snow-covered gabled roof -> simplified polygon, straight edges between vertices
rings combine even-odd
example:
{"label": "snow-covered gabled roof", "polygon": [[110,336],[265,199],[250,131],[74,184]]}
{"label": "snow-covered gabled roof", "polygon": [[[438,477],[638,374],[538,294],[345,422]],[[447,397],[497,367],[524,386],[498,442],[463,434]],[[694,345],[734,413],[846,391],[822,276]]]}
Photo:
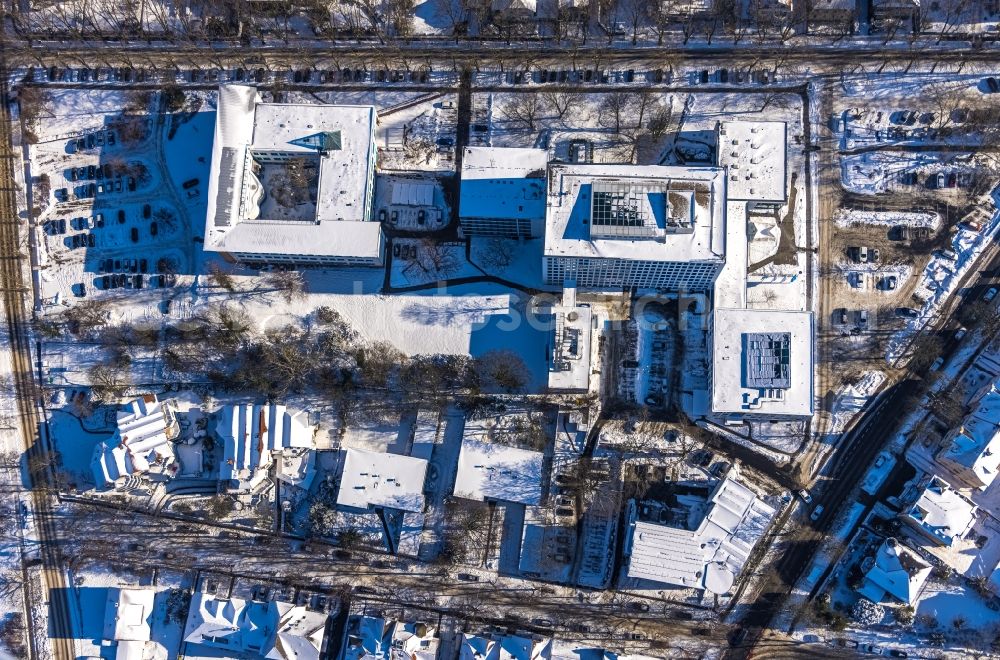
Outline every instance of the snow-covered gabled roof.
{"label": "snow-covered gabled roof", "polygon": [[278,601],[264,603],[237,598],[219,599],[210,594],[196,592],[192,597],[184,633],[184,641],[190,644],[226,649],[243,656],[247,654],[272,660],[319,660],[325,634],[327,615],[310,611],[304,607]]}
{"label": "snow-covered gabled roof", "polygon": [[776,513],[775,509],[762,501],[744,485],[728,476],[718,484],[708,503],[710,508],[695,531],[650,522],[634,520],[628,542],[628,576],[678,586],[708,590],[722,595],[730,590],[755,545],[765,533]]}
{"label": "snow-covered gabled roof", "polygon": [[461,633],[458,660],[549,660],[551,656],[552,643],[550,638],[535,639],[513,635],[488,636],[481,636]]}
{"label": "snow-covered gabled roof", "polygon": [[931,571],[932,567],[911,550],[890,537],[878,549],[869,568],[865,574],[865,583],[858,592],[874,602],[879,602],[888,594],[904,603],[912,603],[921,590]]}
{"label": "snow-covered gabled roof", "polygon": [[392,643],[391,628],[391,623],[382,617],[366,616],[353,617],[349,623],[347,642],[342,653],[343,660],[384,660],[390,656]]}
{"label": "snow-covered gabled roof", "polygon": [[177,434],[177,428],[168,402],[160,402],[155,395],[149,394],[129,402],[117,415],[117,429],[112,437],[96,446],[91,465],[96,484],[102,488],[132,474],[152,473],[160,475],[172,476],[177,466],[173,440]]}
{"label": "snow-covered gabled roof", "polygon": [[337,499],[338,505],[362,509],[382,507],[420,513],[424,507],[423,487],[427,464],[426,460],[403,455],[375,452],[362,449],[349,448],[344,451],[343,469]]}
{"label": "snow-covered gabled roof", "polygon": [[938,454],[938,459],[952,470],[963,482],[971,487],[984,489],[994,482],[1000,467],[1000,378],[985,387],[977,396],[973,403],[974,409],[965,419],[961,425],[949,435],[950,444]]}
{"label": "snow-covered gabled roof", "polygon": [[[291,450],[290,454],[306,453],[314,448],[315,427],[307,423],[307,412],[303,411],[294,414],[281,405],[236,404],[225,406],[218,414],[215,428],[216,434],[223,446],[223,457],[220,467],[220,480],[231,481],[235,487],[242,488],[252,482],[259,472],[267,469],[278,454]],[[291,478],[300,471],[298,466],[289,466],[287,473]],[[309,457],[305,457],[307,465],[312,466]]]}
{"label": "snow-covered gabled roof", "polygon": [[933,476],[921,493],[919,498],[905,513],[906,520],[945,545],[951,545],[955,539],[964,537],[975,522],[977,507],[938,476]]}
{"label": "snow-covered gabled roof", "polygon": [[493,11],[506,12],[527,12],[534,13],[536,10],[536,0],[491,0],[491,8]]}

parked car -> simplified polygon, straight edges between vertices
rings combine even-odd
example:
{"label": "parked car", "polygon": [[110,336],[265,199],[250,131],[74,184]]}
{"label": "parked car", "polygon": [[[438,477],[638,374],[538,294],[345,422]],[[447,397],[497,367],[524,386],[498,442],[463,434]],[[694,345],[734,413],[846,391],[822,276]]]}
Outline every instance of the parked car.
{"label": "parked car", "polygon": [[857,647],[862,652],[875,655],[881,655],[883,650],[879,646],[871,644],[862,644]]}
{"label": "parked car", "polygon": [[990,302],[997,296],[998,290],[996,287],[991,288],[984,294],[983,299],[986,302]]}
{"label": "parked car", "polygon": [[798,491],[799,497],[807,504],[811,504],[813,500],[811,495],[808,490],[802,489]]}
{"label": "parked car", "polygon": [[137,243],[139,240],[139,235],[138,228],[134,227],[132,227],[130,232],[130,236],[133,243]]}
{"label": "parked car", "polygon": [[880,280],[880,289],[887,291],[891,291],[896,289],[898,281],[896,275],[892,275],[884,277]]}
{"label": "parked car", "polygon": [[931,364],[930,369],[932,371],[937,371],[944,365],[945,359],[943,356],[938,358]]}
{"label": "parked car", "polygon": [[868,321],[868,312],[865,308],[857,311],[857,323],[862,326],[867,325]]}
{"label": "parked car", "polygon": [[919,312],[913,308],[903,307],[897,307],[895,311],[896,316],[904,318],[916,318],[919,316]]}
{"label": "parked car", "polygon": [[813,511],[810,516],[810,519],[815,522],[820,518],[824,510],[824,505],[818,505]]}
{"label": "parked car", "polygon": [[968,331],[966,327],[959,327],[956,331],[953,338],[957,341],[961,341],[966,335]]}

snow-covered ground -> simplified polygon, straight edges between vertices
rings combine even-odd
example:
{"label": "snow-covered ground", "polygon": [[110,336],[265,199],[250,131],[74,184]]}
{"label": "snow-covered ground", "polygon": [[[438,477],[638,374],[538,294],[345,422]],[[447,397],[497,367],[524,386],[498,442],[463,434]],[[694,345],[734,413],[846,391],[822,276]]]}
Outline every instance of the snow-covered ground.
{"label": "snow-covered ground", "polygon": [[854,225],[874,225],[924,227],[936,230],[940,225],[940,215],[934,212],[872,211],[841,208],[837,210],[835,221],[838,226],[844,227]]}
{"label": "snow-covered ground", "polygon": [[948,299],[954,294],[963,278],[970,270],[975,262],[992,243],[1000,228],[1000,212],[994,212],[989,224],[977,232],[965,226],[959,226],[951,244],[951,249],[954,253],[954,258],[941,252],[934,253],[922,274],[921,283],[914,292],[914,296],[924,301],[919,310],[919,317],[907,320],[905,328],[892,336],[887,349],[886,359],[891,363],[899,359],[904,353],[913,334],[934,318]]}

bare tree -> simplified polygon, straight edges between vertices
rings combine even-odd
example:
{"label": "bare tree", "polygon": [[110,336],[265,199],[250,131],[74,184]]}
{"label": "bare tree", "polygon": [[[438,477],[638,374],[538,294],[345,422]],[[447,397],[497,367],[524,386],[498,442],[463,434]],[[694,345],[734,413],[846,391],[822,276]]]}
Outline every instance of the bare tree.
{"label": "bare tree", "polygon": [[230,273],[226,271],[216,262],[212,262],[208,267],[209,275],[209,280],[213,285],[234,293],[237,289],[235,279]]}
{"label": "bare tree", "polygon": [[583,98],[581,94],[574,92],[548,90],[541,93],[541,95],[547,105],[553,109],[557,114],[558,119],[562,120],[567,113],[572,109],[578,107]]}
{"label": "bare tree", "polygon": [[543,109],[542,97],[535,93],[523,93],[512,95],[502,108],[501,113],[510,121],[522,124],[530,131],[534,131],[536,127],[536,122]]}
{"label": "bare tree", "polygon": [[301,272],[296,270],[274,270],[264,275],[264,280],[265,286],[282,294],[286,303],[303,299],[307,291],[306,282]]}
{"label": "bare tree", "polygon": [[611,128],[617,133],[621,132],[627,112],[632,106],[636,100],[634,93],[630,92],[617,91],[606,94],[599,108],[599,117],[602,125]]}
{"label": "bare tree", "polygon": [[492,270],[502,272],[512,264],[514,255],[510,240],[497,237],[489,239],[483,252],[481,258],[483,265]]}
{"label": "bare tree", "polygon": [[104,402],[116,401],[125,395],[130,385],[129,373],[124,369],[111,365],[98,364],[88,369],[88,378],[91,384],[92,392],[95,399]]}

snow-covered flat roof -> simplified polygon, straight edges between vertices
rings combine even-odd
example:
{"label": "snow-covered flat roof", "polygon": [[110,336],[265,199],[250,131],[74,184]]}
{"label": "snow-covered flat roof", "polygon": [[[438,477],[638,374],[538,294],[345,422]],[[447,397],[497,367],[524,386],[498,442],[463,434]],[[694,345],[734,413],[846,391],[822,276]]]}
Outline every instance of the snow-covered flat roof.
{"label": "snow-covered flat roof", "polygon": [[527,219],[544,218],[546,206],[546,171],[549,153],[543,149],[478,147],[467,147],[463,156],[460,193],[460,213],[462,217],[477,218]]}
{"label": "snow-covered flat roof", "polygon": [[345,450],[343,469],[337,499],[339,505],[357,508],[383,507],[415,512],[422,511],[424,502],[423,485],[428,461],[414,457],[351,448]]}
{"label": "snow-covered flat roof", "polygon": [[308,255],[330,257],[378,258],[381,254],[383,239],[379,222],[349,221],[315,223],[306,221],[283,220],[277,221],[251,220],[242,222],[215,240],[214,249],[218,251],[265,256],[271,254]]}
{"label": "snow-covered flat roof", "polygon": [[108,640],[123,641],[146,641],[151,639],[151,620],[156,592],[152,589],[109,588],[107,596],[104,626],[104,638]]}
{"label": "snow-covered flat roof", "polygon": [[649,166],[603,164],[553,164],[549,171],[544,255],[548,257],[569,256],[676,262],[723,261],[725,257],[725,179],[723,169],[711,167]]}
{"label": "snow-covered flat roof", "polygon": [[553,322],[552,354],[549,365],[548,385],[551,389],[562,390],[588,390],[590,382],[592,321],[592,315],[590,307],[577,307],[557,306],[552,308]]}
{"label": "snow-covered flat roof", "polygon": [[710,499],[707,513],[695,531],[635,519],[630,530],[628,576],[691,588],[705,589],[721,595],[730,590],[755,545],[765,533],[776,511],[758,498],[751,490],[728,475],[717,486]]}
{"label": "snow-covered flat roof", "polygon": [[[254,87],[223,84],[220,88],[208,192],[205,237],[205,249],[235,253],[340,256],[370,256],[381,247],[381,238],[375,240],[376,222],[372,229],[362,230],[356,226],[330,227],[344,222],[359,223],[369,219],[375,162],[374,145],[375,109],[371,106],[348,106],[262,103]],[[284,220],[260,217],[260,204],[267,193],[258,176],[260,164],[281,162],[296,157],[316,158],[318,162],[318,182],[315,194],[315,219],[308,221]]]}
{"label": "snow-covered flat roof", "polygon": [[465,437],[462,442],[454,491],[454,496],[475,500],[496,500],[535,505],[540,503],[542,495],[542,472],[544,455],[540,452],[521,449],[473,438]]}
{"label": "snow-covered flat roof", "polygon": [[787,198],[786,177],[786,126],[785,122],[765,121],[732,121],[720,123],[718,129],[718,166],[726,168],[727,197],[733,200],[772,202],[782,202]]}
{"label": "snow-covered flat roof", "polygon": [[[732,413],[770,415],[811,416],[813,412],[813,316],[811,312],[752,309],[715,309],[713,316],[712,343],[712,411],[721,414]],[[787,370],[783,373],[788,386],[782,387],[785,383],[775,380],[773,387],[755,387],[750,383],[763,382],[749,377],[746,364],[753,362],[760,368],[772,361],[782,361]],[[773,351],[761,346],[762,338],[773,334],[787,335],[787,355],[779,355],[777,349]]]}
{"label": "snow-covered flat roof", "polygon": [[366,207],[370,202],[367,184],[374,163],[372,159],[376,113],[374,106],[352,106],[336,105],[259,103],[255,112],[252,151],[275,151],[314,155],[318,153],[318,142],[325,139],[329,148],[323,150],[320,160],[319,182],[316,203],[316,217],[318,221],[337,220],[361,221],[366,217]]}

